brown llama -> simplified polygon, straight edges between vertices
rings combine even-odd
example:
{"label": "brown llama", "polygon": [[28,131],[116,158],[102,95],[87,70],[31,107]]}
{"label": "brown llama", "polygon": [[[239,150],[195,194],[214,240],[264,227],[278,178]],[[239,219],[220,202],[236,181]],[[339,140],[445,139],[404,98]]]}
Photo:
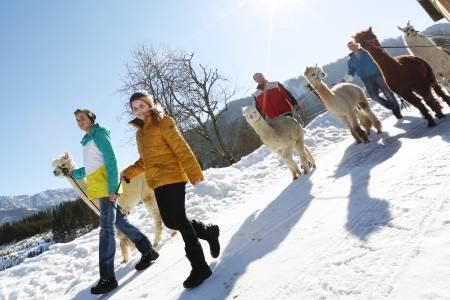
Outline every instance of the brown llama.
{"label": "brown llama", "polygon": [[356,42],[361,44],[362,48],[368,51],[380,69],[385,80],[389,88],[417,108],[428,122],[428,127],[437,126],[426,106],[422,103],[420,99],[416,94],[422,97],[425,102],[436,114],[436,118],[443,118],[442,108],[439,102],[434,97],[432,93],[432,89],[450,106],[450,99],[441,88],[438,83],[430,65],[421,58],[407,55],[392,57],[384,50],[374,34],[371,27],[366,30],[356,33],[353,37]]}

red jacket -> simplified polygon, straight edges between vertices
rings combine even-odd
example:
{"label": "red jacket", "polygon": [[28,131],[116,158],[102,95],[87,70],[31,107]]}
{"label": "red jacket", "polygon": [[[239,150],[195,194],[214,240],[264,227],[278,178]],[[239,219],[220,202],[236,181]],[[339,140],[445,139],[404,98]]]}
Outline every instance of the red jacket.
{"label": "red jacket", "polygon": [[263,117],[269,120],[271,120],[281,115],[293,112],[292,111],[293,106],[297,104],[297,102],[293,96],[278,82],[270,82],[265,85],[264,90],[257,90],[253,95],[255,98],[255,103],[256,107]]}

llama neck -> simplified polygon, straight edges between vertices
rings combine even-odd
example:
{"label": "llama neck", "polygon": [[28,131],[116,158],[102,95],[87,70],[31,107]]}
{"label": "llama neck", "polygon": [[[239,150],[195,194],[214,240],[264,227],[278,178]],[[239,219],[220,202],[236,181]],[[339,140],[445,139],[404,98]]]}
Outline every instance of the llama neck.
{"label": "llama neck", "polygon": [[434,42],[426,37],[422,35],[418,35],[410,36],[403,35],[403,39],[406,45],[411,46],[436,46]]}
{"label": "llama neck", "polygon": [[316,85],[316,90],[321,98],[325,105],[329,105],[331,103],[334,96],[334,95],[330,89],[329,89],[321,80],[317,86]]}
{"label": "llama neck", "polygon": [[273,128],[262,118],[260,118],[257,122],[253,123],[253,127],[258,134],[263,140],[264,138],[264,137],[268,136],[274,132]]}
{"label": "llama neck", "polygon": [[392,70],[400,67],[400,64],[383,49],[379,47],[371,47],[371,48],[367,50],[370,54],[380,69],[383,74],[384,76],[385,74],[386,73],[390,73]]}

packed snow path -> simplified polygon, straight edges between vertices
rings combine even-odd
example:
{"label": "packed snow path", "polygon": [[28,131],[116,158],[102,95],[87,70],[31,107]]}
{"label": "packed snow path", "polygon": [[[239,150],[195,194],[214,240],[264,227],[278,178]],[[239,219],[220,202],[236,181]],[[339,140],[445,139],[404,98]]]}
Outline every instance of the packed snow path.
{"label": "packed snow path", "polygon": [[[450,299],[450,117],[439,120],[436,128],[427,128],[426,123],[415,111],[405,112],[405,117],[398,121],[376,105],[374,111],[382,121],[384,133],[377,135],[373,131],[369,144],[356,145],[346,129],[326,113],[318,118],[306,128],[306,142],[316,159],[317,170],[292,182],[289,170],[263,146],[231,167],[206,171],[207,180],[195,188],[188,187],[187,211],[189,216],[220,224],[222,252],[217,261],[210,258],[208,245],[202,242],[208,262],[214,271],[213,275],[199,287],[190,291],[182,289],[182,282],[189,273],[190,265],[185,257],[182,240],[179,235],[172,238],[166,233],[157,262],[145,271],[137,273],[133,268],[140,255],[134,251],[132,261],[125,265],[120,265],[120,251],[116,252],[116,275],[119,281],[119,288],[102,297],[114,299],[379,299]],[[89,292],[90,287],[98,281],[98,229],[68,244],[57,244],[41,255],[0,273],[0,299],[93,299]],[[130,220],[152,237],[152,223],[142,206],[131,215]]]}

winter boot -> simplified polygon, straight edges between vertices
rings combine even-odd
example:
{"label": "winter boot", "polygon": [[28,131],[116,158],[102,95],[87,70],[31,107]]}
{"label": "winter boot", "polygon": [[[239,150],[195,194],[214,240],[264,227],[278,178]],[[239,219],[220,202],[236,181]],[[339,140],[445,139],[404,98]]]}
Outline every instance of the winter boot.
{"label": "winter boot", "polygon": [[141,260],[135,265],[135,269],[139,271],[143,270],[150,266],[152,262],[156,260],[159,256],[159,253],[154,249],[152,249],[151,252],[143,254],[142,253]]}
{"label": "winter boot", "polygon": [[202,248],[198,241],[194,248],[186,249],[186,255],[190,262],[192,267],[190,274],[187,278],[183,283],[184,288],[193,288],[199,285],[210,276],[212,272],[205,260]]}
{"label": "winter boot", "polygon": [[91,288],[91,294],[104,294],[109,292],[116,288],[119,285],[114,277],[111,278],[105,279],[100,279],[96,286]]}
{"label": "winter boot", "polygon": [[216,258],[219,256],[220,252],[220,244],[218,239],[220,231],[218,225],[215,225],[211,224],[206,226],[206,225],[201,222],[192,219],[191,223],[196,233],[198,238],[205,240],[209,243],[211,257]]}
{"label": "winter boot", "polygon": [[394,116],[398,119],[402,119],[403,117],[400,111],[396,111],[392,113],[394,114]]}

